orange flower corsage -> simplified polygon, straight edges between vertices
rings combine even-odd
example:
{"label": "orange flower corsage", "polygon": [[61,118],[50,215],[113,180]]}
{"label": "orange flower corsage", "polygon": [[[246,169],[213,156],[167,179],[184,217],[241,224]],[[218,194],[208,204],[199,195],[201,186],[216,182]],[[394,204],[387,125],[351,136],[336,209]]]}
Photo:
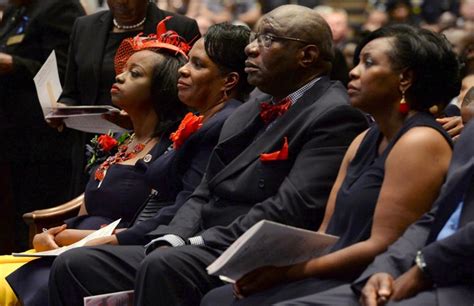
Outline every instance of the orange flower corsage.
{"label": "orange flower corsage", "polygon": [[197,116],[190,112],[184,117],[179,126],[177,130],[170,135],[170,140],[173,141],[173,147],[175,150],[179,149],[186,140],[187,139],[202,126],[203,116]]}

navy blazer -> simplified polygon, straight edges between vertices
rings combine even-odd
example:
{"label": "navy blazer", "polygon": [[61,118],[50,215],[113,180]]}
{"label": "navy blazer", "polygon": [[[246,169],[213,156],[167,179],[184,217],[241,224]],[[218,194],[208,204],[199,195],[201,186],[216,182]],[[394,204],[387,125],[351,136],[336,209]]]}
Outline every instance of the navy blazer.
{"label": "navy blazer", "polygon": [[220,132],[225,121],[242,103],[237,100],[229,100],[221,110],[204,123],[202,127],[190,136],[178,150],[172,150],[167,152],[156,160],[148,171],[156,177],[149,177],[150,186],[157,191],[157,197],[155,200],[159,201],[162,207],[154,217],[137,224],[130,228],[117,234],[117,239],[121,245],[136,244],[145,245],[149,240],[146,234],[160,225],[169,223],[177,211],[189,197],[201,181],[209,159],[209,157],[218,140]]}
{"label": "navy blazer", "polygon": [[[203,180],[194,193],[177,213],[169,226],[162,226],[150,233],[150,237],[156,237],[168,234],[175,234],[185,239],[201,233],[206,245],[220,249],[224,249],[255,223],[262,219],[266,219],[313,230],[318,227],[323,217],[328,196],[338,171],[340,163],[347,148],[355,136],[367,128],[367,122],[360,112],[349,105],[346,90],[339,82],[333,83],[326,77],[322,77],[281,117],[263,132],[263,124],[259,116],[260,101],[256,99],[247,102],[234,113],[226,122],[222,130],[218,144],[212,154]],[[282,148],[284,136],[288,138],[289,148],[289,156],[287,160],[263,162],[259,158],[261,153],[274,152]]]}
{"label": "navy blazer", "polygon": [[[472,289],[474,282],[474,192],[473,178],[474,168],[474,121],[465,126],[460,138],[455,146],[446,181],[442,187],[440,194],[434,204],[432,210],[421,217],[416,223],[412,224],[398,240],[384,253],[376,257],[375,261],[371,264],[353,284],[354,291],[358,293],[371,275],[380,272],[390,273],[395,279],[413,266],[417,251],[421,249],[432,279],[436,287],[436,291],[439,305],[472,305],[474,301],[474,293]],[[464,207],[462,211],[460,229],[452,235],[439,241],[435,240],[449,218],[464,197]]]}
{"label": "navy blazer", "polygon": [[[98,96],[100,81],[100,73],[105,46],[107,42],[108,33],[112,30],[112,14],[108,11],[102,11],[97,13],[79,18],[76,21],[73,28],[70,44],[65,83],[63,87],[63,92],[59,100],[64,103],[72,105],[94,105]],[[147,11],[147,16],[143,31],[145,35],[156,33],[156,24],[167,16],[174,16],[166,24],[167,29],[173,30],[185,38],[188,42],[197,40],[200,36],[199,30],[195,20],[169,12],[161,10],[153,3],[149,3]]]}

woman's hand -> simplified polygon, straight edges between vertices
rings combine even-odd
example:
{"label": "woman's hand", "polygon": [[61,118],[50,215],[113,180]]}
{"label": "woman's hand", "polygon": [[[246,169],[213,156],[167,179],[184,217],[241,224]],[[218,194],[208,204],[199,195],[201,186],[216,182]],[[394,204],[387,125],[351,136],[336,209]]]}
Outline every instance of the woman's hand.
{"label": "woman's hand", "polygon": [[51,228],[41,233],[35,235],[33,239],[33,245],[36,251],[40,252],[59,248],[59,247],[55,240],[55,236],[59,233],[66,229],[67,225],[63,223],[63,225],[56,227]]}
{"label": "woman's hand", "polygon": [[102,118],[107,120],[125,129],[131,130],[133,129],[133,125],[131,120],[130,117],[126,111],[122,110],[119,112],[110,112],[102,114]]}
{"label": "woman's hand", "polygon": [[449,117],[435,119],[439,122],[452,138],[455,142],[459,137],[464,127],[463,122],[461,116],[452,116],[454,117]]}
{"label": "woman's hand", "polygon": [[376,273],[368,280],[361,293],[360,302],[363,306],[376,306],[385,305],[390,298],[393,293],[393,278],[390,274],[384,273]]}
{"label": "woman's hand", "polygon": [[112,236],[100,237],[87,242],[85,245],[86,246],[93,246],[109,244],[110,245],[118,245],[118,241],[116,235],[110,235]]}
{"label": "woman's hand", "polygon": [[234,295],[238,298],[242,298],[250,295],[267,289],[275,286],[282,283],[288,279],[287,274],[290,266],[279,267],[271,266],[265,266],[267,267],[262,267],[250,272],[244,276],[235,283],[233,287],[234,291]]}

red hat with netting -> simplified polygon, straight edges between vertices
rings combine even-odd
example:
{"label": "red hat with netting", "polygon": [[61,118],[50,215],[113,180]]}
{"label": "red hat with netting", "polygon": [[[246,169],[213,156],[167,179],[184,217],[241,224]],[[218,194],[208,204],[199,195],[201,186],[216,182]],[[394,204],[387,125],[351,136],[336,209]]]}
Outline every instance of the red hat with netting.
{"label": "red hat with netting", "polygon": [[157,33],[146,36],[141,36],[143,32],[132,38],[124,39],[117,50],[114,61],[116,74],[120,74],[123,70],[129,57],[136,52],[144,50],[163,50],[176,55],[182,54],[181,55],[188,59],[187,55],[191,47],[184,38],[180,36],[174,31],[166,29],[165,22],[173,17],[169,16],[158,23],[157,28]]}

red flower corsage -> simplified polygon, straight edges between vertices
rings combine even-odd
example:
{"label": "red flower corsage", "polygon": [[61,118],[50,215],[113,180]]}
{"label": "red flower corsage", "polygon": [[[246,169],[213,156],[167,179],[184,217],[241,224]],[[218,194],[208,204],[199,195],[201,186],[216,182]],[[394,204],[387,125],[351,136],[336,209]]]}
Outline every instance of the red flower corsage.
{"label": "red flower corsage", "polygon": [[173,147],[175,150],[179,149],[186,140],[187,139],[202,126],[203,116],[197,116],[190,112],[184,117],[176,131],[170,135],[170,140],[173,141]]}
{"label": "red flower corsage", "polygon": [[288,158],[288,141],[287,137],[284,137],[284,142],[282,147],[281,150],[276,151],[271,153],[264,153],[260,154],[260,160],[263,162],[273,161],[282,160],[287,160]]}
{"label": "red flower corsage", "polygon": [[97,140],[98,144],[99,144],[100,148],[103,152],[108,152],[114,148],[118,145],[118,141],[114,138],[106,134],[102,134],[104,135],[99,136]]}

